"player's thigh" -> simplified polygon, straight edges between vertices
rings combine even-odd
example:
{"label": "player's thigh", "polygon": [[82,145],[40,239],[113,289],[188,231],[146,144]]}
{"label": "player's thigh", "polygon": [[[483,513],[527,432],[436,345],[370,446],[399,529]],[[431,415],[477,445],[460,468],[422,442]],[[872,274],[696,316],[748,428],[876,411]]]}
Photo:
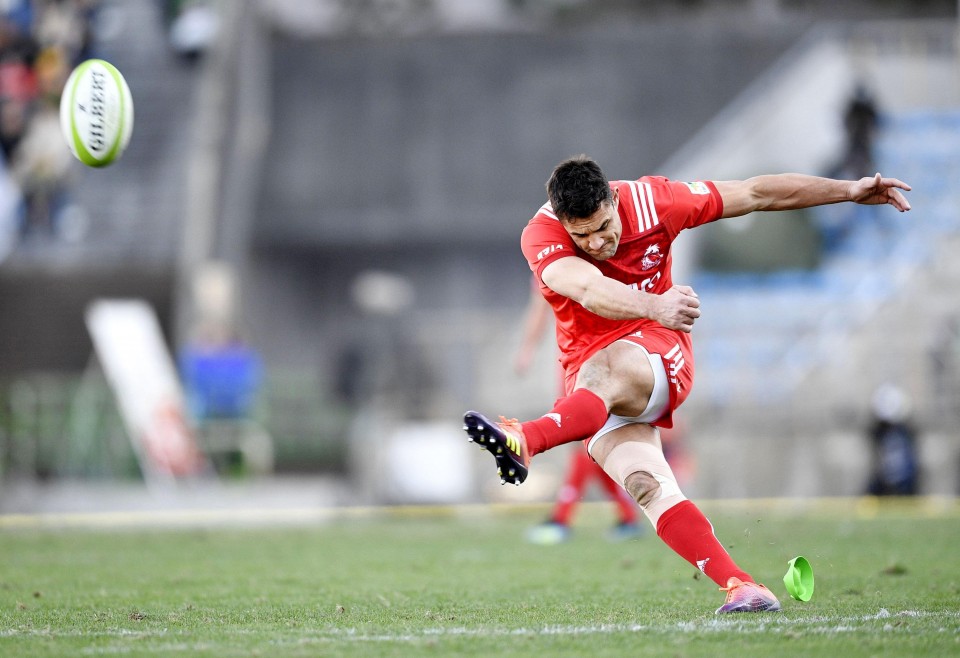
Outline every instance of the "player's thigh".
{"label": "player's thigh", "polygon": [[576,388],[587,388],[605,400],[612,409],[618,409],[617,413],[628,416],[642,414],[653,391],[655,381],[654,372],[646,352],[635,345],[626,341],[617,341],[600,350],[584,363],[577,376]]}

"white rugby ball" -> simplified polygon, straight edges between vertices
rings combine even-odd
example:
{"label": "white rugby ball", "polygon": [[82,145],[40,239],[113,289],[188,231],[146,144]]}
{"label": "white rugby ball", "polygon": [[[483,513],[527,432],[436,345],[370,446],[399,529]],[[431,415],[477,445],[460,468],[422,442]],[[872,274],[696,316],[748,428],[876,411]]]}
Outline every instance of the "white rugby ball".
{"label": "white rugby ball", "polygon": [[74,156],[84,164],[93,167],[104,167],[116,161],[126,149],[132,133],[134,116],[133,102],[128,85],[118,70],[109,62],[99,59],[91,59],[83,62],[74,69],[65,84],[60,103],[60,124],[65,139]]}

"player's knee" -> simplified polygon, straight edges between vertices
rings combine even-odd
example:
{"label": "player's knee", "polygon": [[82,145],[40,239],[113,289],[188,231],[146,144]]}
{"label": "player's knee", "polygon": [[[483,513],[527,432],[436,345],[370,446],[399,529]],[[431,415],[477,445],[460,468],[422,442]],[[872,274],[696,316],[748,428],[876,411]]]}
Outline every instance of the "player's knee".
{"label": "player's knee", "polygon": [[643,508],[656,500],[661,490],[660,483],[651,473],[643,471],[637,471],[627,476],[624,481],[624,487],[639,505]]}

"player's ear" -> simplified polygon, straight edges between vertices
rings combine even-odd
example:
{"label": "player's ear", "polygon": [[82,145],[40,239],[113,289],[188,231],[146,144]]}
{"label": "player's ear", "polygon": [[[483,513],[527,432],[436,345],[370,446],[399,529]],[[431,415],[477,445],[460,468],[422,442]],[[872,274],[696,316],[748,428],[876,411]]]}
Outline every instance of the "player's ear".
{"label": "player's ear", "polygon": [[619,188],[615,188],[613,191],[612,204],[615,210],[618,206],[619,200]]}

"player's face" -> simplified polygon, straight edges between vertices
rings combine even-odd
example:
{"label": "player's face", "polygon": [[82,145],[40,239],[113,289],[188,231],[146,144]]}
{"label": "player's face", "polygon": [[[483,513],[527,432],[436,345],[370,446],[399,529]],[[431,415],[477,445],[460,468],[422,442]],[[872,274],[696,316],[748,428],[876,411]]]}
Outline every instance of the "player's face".
{"label": "player's face", "polygon": [[622,233],[622,224],[617,211],[618,205],[618,191],[614,191],[614,199],[610,202],[604,202],[594,214],[587,218],[565,219],[562,223],[565,228],[577,246],[593,259],[603,261],[611,257],[616,253]]}

